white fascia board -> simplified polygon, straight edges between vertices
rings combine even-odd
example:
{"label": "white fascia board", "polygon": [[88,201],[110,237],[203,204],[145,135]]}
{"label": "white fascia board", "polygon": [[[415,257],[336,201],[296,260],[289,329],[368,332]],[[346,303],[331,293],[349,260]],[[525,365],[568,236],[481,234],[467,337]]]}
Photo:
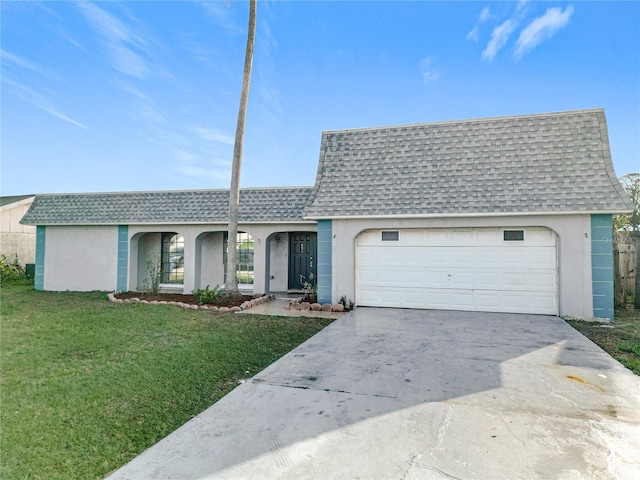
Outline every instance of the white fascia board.
{"label": "white fascia board", "polygon": [[[228,225],[228,222],[148,222],[144,223],[138,222],[127,222],[91,223],[74,222],[70,223],[31,223],[25,225],[42,226],[118,226],[122,225],[133,226],[150,226],[159,225],[157,226],[172,225]],[[313,220],[297,220],[295,221],[255,221],[239,222],[239,225],[257,225],[294,224],[312,225],[317,222]]]}

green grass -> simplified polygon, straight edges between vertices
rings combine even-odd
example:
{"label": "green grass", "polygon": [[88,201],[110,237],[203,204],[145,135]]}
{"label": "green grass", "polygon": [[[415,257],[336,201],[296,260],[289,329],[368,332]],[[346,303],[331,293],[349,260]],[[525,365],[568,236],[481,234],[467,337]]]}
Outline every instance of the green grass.
{"label": "green grass", "polygon": [[0,395],[1,408],[0,477],[4,479],[38,479],[100,478],[122,465],[215,402],[236,386],[239,380],[253,375],[329,324],[331,319],[223,314],[182,309],[167,305],[111,304],[104,293],[38,292],[28,285],[2,285],[0,302],[1,326],[0,348],[1,372]]}
{"label": "green grass", "polygon": [[568,320],[568,323],[606,351],[613,357],[636,374],[640,376],[640,310],[632,310],[620,309],[615,311],[615,321],[611,323],[602,323]]}

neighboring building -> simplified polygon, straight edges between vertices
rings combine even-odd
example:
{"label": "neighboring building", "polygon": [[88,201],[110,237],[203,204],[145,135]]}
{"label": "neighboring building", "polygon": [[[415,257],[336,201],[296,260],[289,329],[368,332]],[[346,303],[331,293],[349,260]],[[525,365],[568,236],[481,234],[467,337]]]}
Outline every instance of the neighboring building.
{"label": "neighboring building", "polygon": [[[355,305],[570,315],[584,318],[613,316],[612,214],[627,213],[633,208],[613,171],[604,112],[600,109],[580,111],[327,132],[323,133],[315,187],[242,189],[240,229],[248,235],[242,239],[239,264],[240,278],[248,282],[253,272],[253,291],[268,292],[299,288],[300,275],[317,274],[319,302],[335,302],[343,295],[355,301]],[[187,293],[196,288],[223,283],[228,190],[207,191],[53,195],[39,195],[22,222],[38,226],[37,288],[51,290],[134,290],[143,286],[147,259],[162,258],[163,280]]]}
{"label": "neighboring building", "polygon": [[36,227],[21,224],[20,221],[31,205],[35,197],[34,195],[22,195],[20,196],[4,196],[0,197],[0,254],[4,255],[9,263],[20,264],[23,268],[27,263],[35,264]]}

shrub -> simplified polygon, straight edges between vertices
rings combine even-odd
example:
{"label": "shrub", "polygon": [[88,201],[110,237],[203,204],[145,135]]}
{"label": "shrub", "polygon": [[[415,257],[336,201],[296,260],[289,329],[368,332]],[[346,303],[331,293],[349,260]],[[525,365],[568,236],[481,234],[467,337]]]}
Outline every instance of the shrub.
{"label": "shrub", "polygon": [[345,296],[343,296],[339,299],[339,303],[343,305],[345,309],[345,311],[348,311],[353,310],[354,306],[354,302],[349,299]]}
{"label": "shrub", "polygon": [[308,281],[304,275],[300,275],[300,279],[304,293],[303,301],[314,303],[317,301],[317,284],[315,280],[315,275],[312,273],[310,273]]}
{"label": "shrub", "polygon": [[214,304],[222,300],[222,298],[225,294],[221,287],[217,286],[212,289],[211,290],[208,284],[205,289],[201,289],[193,290],[192,293],[196,298],[198,304]]}
{"label": "shrub", "polygon": [[25,269],[19,265],[9,263],[5,255],[0,255],[0,281],[3,283],[10,283],[25,280],[28,278]]}
{"label": "shrub", "polygon": [[153,293],[153,294],[157,294],[159,291],[162,278],[161,260],[159,256],[155,261],[152,259],[146,259],[146,268],[147,276],[144,281],[143,285],[145,289]]}

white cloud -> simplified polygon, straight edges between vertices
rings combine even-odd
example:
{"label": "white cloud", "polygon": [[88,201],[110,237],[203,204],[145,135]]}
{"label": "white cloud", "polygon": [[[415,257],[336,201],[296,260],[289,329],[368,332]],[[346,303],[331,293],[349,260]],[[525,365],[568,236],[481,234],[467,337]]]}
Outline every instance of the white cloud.
{"label": "white cloud", "polygon": [[220,168],[187,164],[178,164],[174,166],[174,171],[181,176],[185,177],[195,185],[200,186],[211,186],[211,184],[224,184],[228,183],[231,175],[231,168]]}
{"label": "white cloud", "polygon": [[22,84],[4,76],[5,77],[1,80],[7,85],[14,88],[17,96],[30,103],[36,107],[64,121],[83,129],[89,130],[89,127],[64,114],[52,105],[51,100],[55,95],[51,93],[45,95],[41,92],[36,91]]}
{"label": "white cloud", "polygon": [[229,145],[233,145],[235,141],[234,137],[229,135],[225,134],[219,130],[214,128],[194,127],[190,129],[197,134],[201,138],[208,141],[216,142],[225,144]]}
{"label": "white cloud", "polygon": [[479,17],[479,21],[482,22],[484,22],[488,20],[491,16],[491,15],[489,7],[485,7],[482,11]]}
{"label": "white cloud", "polygon": [[479,27],[476,25],[467,35],[467,40],[469,40],[477,42],[479,41]]}
{"label": "white cloud", "polygon": [[557,31],[566,26],[575,10],[570,4],[564,11],[559,8],[548,8],[544,15],[536,18],[525,28],[521,32],[517,41],[514,56],[520,57],[532,50],[544,41],[553,37]]}
{"label": "white cloud", "polygon": [[473,28],[467,35],[467,39],[475,42],[479,42],[479,25],[489,20],[492,16],[489,7],[485,7],[481,12],[479,16],[478,20]]}
{"label": "white cloud", "polygon": [[46,112],[62,120],[72,124],[80,128],[87,130],[90,128],[81,123],[46,105],[34,103],[34,105]]}
{"label": "white cloud", "polygon": [[17,66],[21,68],[26,69],[43,76],[55,79],[59,79],[58,75],[55,74],[44,67],[34,62],[13,54],[3,49],[0,49],[0,59],[5,65],[12,64],[13,66]]}
{"label": "white cloud", "polygon": [[421,60],[419,64],[420,72],[424,82],[426,83],[438,80],[441,76],[440,72],[436,71],[433,67],[433,65],[435,58],[430,56]]}
{"label": "white cloud", "polygon": [[241,33],[245,30],[238,25],[234,21],[231,17],[230,3],[226,1],[204,1],[200,3],[203,8],[206,15],[210,18],[220,27],[231,33]]}
{"label": "white cloud", "polygon": [[482,58],[491,61],[495,57],[499,50],[505,46],[510,36],[517,26],[517,22],[513,19],[509,19],[493,29],[491,38],[485,49],[482,53]]}
{"label": "white cloud", "polygon": [[516,8],[516,13],[522,11],[528,2],[530,0],[519,0],[517,5]]}
{"label": "white cloud", "polygon": [[124,74],[133,76],[140,79],[146,78],[149,70],[143,57],[134,50],[142,48],[145,42],[118,18],[89,2],[84,1],[77,3],[78,7],[89,23],[98,33],[104,42],[109,53],[111,64],[115,69]]}

